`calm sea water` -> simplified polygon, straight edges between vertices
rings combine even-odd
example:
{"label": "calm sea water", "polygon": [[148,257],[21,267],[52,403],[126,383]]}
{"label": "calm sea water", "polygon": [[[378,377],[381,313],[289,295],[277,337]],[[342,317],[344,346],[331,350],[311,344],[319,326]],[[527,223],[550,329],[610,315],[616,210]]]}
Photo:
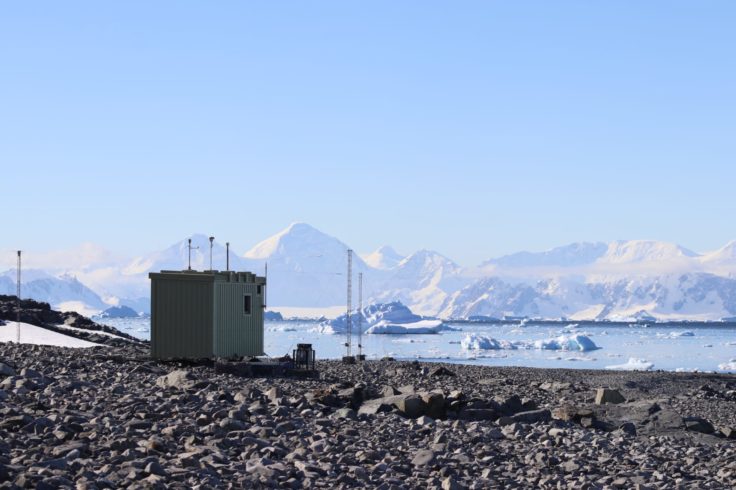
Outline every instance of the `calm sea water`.
{"label": "calm sea water", "polygon": [[[599,369],[627,363],[631,357],[655,364],[652,369],[698,371],[720,371],[718,366],[736,360],[736,329],[729,327],[668,327],[651,324],[647,326],[616,326],[580,323],[576,326],[554,325],[541,325],[457,324],[449,323],[456,331],[433,335],[363,335],[363,351],[369,358],[394,357],[398,359],[410,359],[490,365]],[[265,349],[267,354],[274,357],[290,353],[298,343],[311,343],[316,351],[318,358],[338,358],[345,354],[345,336],[322,334],[308,331],[317,325],[312,322],[266,322]],[[531,342],[576,333],[588,336],[601,349],[585,352],[522,349],[466,352],[459,343],[469,333],[476,333],[500,340]],[[101,321],[142,339],[150,339],[150,319],[106,319]],[[356,335],[353,339],[353,353],[357,353],[358,340]]]}

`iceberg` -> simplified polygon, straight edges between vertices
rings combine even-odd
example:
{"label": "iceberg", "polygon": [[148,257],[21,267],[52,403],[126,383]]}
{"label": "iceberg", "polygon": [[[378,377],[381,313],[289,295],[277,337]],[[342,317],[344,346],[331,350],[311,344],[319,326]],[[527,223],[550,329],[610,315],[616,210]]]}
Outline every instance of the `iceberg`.
{"label": "iceberg", "polygon": [[654,367],[654,363],[643,359],[637,358],[629,358],[627,362],[623,364],[607,366],[606,365],[605,369],[612,370],[620,370],[641,371],[650,370]]}
{"label": "iceberg", "polygon": [[[359,321],[366,334],[434,333],[445,330],[454,330],[437,320],[428,320],[411,312],[411,310],[400,302],[376,303],[365,307],[359,311],[351,312],[351,322],[353,331],[357,332]],[[326,334],[344,334],[347,330],[347,313],[334,319],[322,322],[309,331]],[[436,322],[443,326],[426,324],[422,322]]]}
{"label": "iceberg", "polygon": [[465,336],[460,343],[463,350],[499,350],[506,349],[510,350],[517,349],[516,345],[508,341],[500,340],[502,341],[486,336],[473,333]]}
{"label": "iceberg", "polygon": [[410,323],[392,323],[383,321],[376,324],[366,330],[364,334],[437,334],[443,331],[453,331],[457,330],[446,325],[442,321],[436,320],[421,320],[421,321]]}
{"label": "iceberg", "polygon": [[589,337],[580,334],[568,336],[563,335],[556,338],[531,342],[526,342],[522,341],[512,342],[504,340],[498,340],[491,337],[473,333],[465,336],[461,341],[461,345],[464,350],[505,350],[528,349],[547,350],[578,351],[582,352],[600,349]]}
{"label": "iceberg", "polygon": [[545,350],[580,351],[582,352],[600,349],[588,336],[578,334],[568,336],[562,335],[554,339],[540,340],[534,342],[532,346],[536,349]]}
{"label": "iceberg", "polygon": [[676,331],[678,332],[673,331],[668,334],[663,334],[659,333],[656,335],[658,338],[662,338],[675,339],[683,337],[693,337],[696,335],[691,331]]}

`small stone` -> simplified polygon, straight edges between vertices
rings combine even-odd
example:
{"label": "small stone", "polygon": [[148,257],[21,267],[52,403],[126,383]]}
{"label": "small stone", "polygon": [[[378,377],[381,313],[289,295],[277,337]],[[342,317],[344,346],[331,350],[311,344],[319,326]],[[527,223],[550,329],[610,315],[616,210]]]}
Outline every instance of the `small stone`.
{"label": "small stone", "polygon": [[431,464],[435,462],[435,457],[436,457],[434,452],[430,450],[418,450],[415,454],[411,462],[414,466],[426,466]]}
{"label": "small stone", "polygon": [[334,414],[335,418],[342,419],[348,419],[353,420],[357,419],[357,416],[354,410],[350,408],[342,408],[337,410]]}

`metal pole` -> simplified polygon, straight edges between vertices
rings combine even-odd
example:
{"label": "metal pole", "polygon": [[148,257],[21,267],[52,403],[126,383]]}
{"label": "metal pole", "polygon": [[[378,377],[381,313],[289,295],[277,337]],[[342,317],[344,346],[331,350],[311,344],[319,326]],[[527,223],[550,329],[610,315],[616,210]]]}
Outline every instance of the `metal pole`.
{"label": "metal pole", "polygon": [[214,237],[210,236],[212,237],[209,237],[210,245],[210,265],[209,270],[211,271],[213,270],[212,263],[212,257],[213,245]]}
{"label": "metal pole", "polygon": [[229,271],[229,242],[226,242],[226,271],[230,272]]}
{"label": "metal pole", "polygon": [[347,255],[348,253],[347,272],[347,314],[346,325],[347,335],[346,344],[347,356],[351,357],[352,329],[352,320],[351,316],[352,304],[352,256],[353,251],[348,248]]}
{"label": "metal pole", "polygon": [[17,306],[16,317],[17,321],[16,330],[16,339],[17,343],[20,343],[20,331],[21,309],[21,252],[19,249],[17,252]]}
{"label": "metal pole", "polygon": [[363,274],[361,271],[358,275],[359,283],[359,294],[358,317],[358,343],[359,355],[358,359],[362,361],[362,308],[362,284]]}
{"label": "metal pole", "polygon": [[192,248],[191,243],[192,242],[191,238],[189,239],[188,240],[188,270],[192,271],[191,270],[191,252]]}

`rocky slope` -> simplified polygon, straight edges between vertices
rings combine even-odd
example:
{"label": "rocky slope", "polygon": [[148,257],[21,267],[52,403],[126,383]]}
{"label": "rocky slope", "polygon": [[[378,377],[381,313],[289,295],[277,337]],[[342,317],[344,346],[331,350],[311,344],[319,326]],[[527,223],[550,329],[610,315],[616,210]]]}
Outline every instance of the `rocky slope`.
{"label": "rocky slope", "polygon": [[319,378],[240,378],[204,365],[163,364],[148,359],[146,347],[131,345],[119,348],[100,347],[79,350],[0,343],[0,488],[20,487],[47,488],[193,488],[413,488],[725,488],[736,482],[736,423],[736,376],[648,372],[632,373],[467,366],[378,361],[349,366],[338,362],[318,362]]}
{"label": "rocky slope", "polygon": [[[21,303],[21,322],[38,326],[61,334],[99,344],[114,346],[123,346],[130,343],[143,345],[148,343],[107,325],[99,324],[86,317],[74,312],[62,312],[52,309],[49,304],[32,300],[24,299]],[[11,322],[17,320],[17,296],[0,295],[0,321],[4,320]]]}

